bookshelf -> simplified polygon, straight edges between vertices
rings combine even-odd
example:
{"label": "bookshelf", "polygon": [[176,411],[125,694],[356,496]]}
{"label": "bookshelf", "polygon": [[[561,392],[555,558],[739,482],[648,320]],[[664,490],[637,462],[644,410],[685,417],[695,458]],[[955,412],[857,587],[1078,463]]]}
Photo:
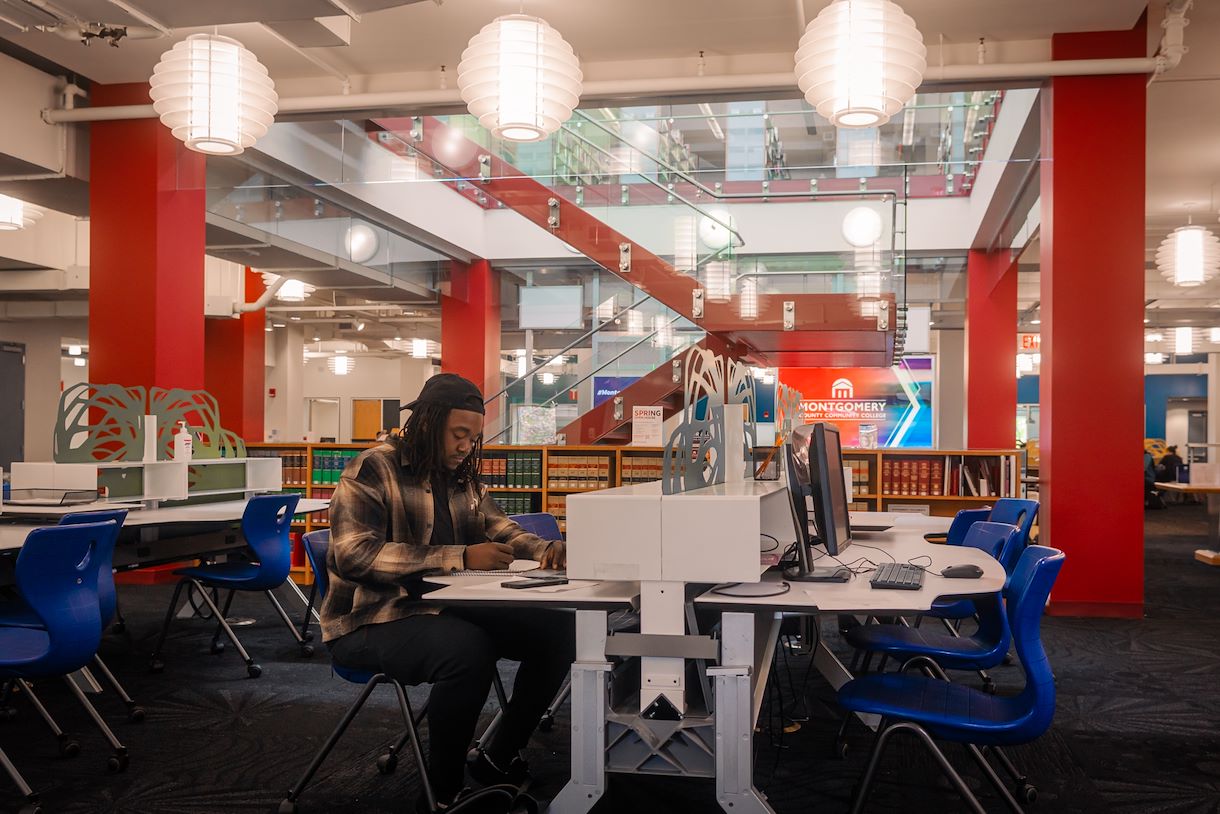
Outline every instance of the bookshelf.
{"label": "bookshelf", "polygon": [[[951,516],[961,509],[985,505],[1002,496],[1017,497],[1020,487],[1019,450],[963,450],[843,449],[844,464],[852,469],[852,511],[924,511],[936,516]],[[548,511],[557,517],[561,530],[566,530],[566,503],[568,495],[661,479],[663,471],[662,448],[595,446],[486,446],[480,476],[499,506],[508,514]],[[344,466],[369,446],[362,444],[247,444],[249,457],[280,457],[284,470],[284,490],[319,499],[332,496]],[[299,537],[305,532],[330,527],[327,512],[295,518],[292,578],[303,585],[312,582]]]}

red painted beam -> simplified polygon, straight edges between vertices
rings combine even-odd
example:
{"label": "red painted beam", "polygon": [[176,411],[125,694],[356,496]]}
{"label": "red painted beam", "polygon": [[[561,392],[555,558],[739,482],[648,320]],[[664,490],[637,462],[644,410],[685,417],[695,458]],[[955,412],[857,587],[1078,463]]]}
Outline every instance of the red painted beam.
{"label": "red painted beam", "polygon": [[[1042,113],[1041,236],[1042,356],[1041,379],[1041,471],[1043,506],[1040,525],[1044,541],[1066,552],[1066,562],[1051,596],[1051,613],[1140,616],[1144,598],[1143,487],[1140,463],[1143,450],[1143,334],[1145,251],[1146,79],[1145,75],[1053,78],[1044,92]],[[1055,35],[1052,39],[1053,59],[1084,59],[1146,56],[1146,18],[1131,31]]]}
{"label": "red painted beam", "polygon": [[[221,424],[248,442],[262,442],[264,438],[264,410],[266,311],[243,314],[239,319],[206,319],[205,387],[217,400],[220,411]],[[266,290],[260,275],[248,268],[244,270],[245,298],[248,302],[255,300]]]}

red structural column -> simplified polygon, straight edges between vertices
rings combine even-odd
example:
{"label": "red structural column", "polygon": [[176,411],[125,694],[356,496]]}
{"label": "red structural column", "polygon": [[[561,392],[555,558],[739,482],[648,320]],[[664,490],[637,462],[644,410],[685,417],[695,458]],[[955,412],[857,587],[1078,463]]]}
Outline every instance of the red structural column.
{"label": "red structural column", "polygon": [[[1143,331],[1145,252],[1145,75],[1056,78],[1043,91],[1041,196],[1041,450],[1042,540],[1066,552],[1065,565],[1051,595],[1051,612],[1064,615],[1133,616],[1142,615],[1144,574],[1142,478],[1143,400]],[[1053,59],[1086,59],[1146,56],[1146,18],[1131,31],[1055,35],[1052,40]]]}
{"label": "red structural column", "polygon": [[[188,151],[156,118],[92,123],[90,147],[90,279],[89,312],[90,378],[96,383],[199,389],[204,386],[204,294],[203,271],[205,240],[205,156]],[[147,84],[94,85],[90,96],[93,107],[149,103]]]}
{"label": "red structural column", "polygon": [[451,262],[450,295],[441,298],[441,359],[443,372],[458,374],[476,383],[487,397],[501,389],[500,367],[501,337],[499,274],[488,261],[479,259],[467,264],[456,261]]}
{"label": "red structural column", "polygon": [[[262,442],[264,438],[264,395],[265,369],[266,315],[264,311],[245,313],[238,319],[209,318],[205,322],[205,387],[218,401],[222,426],[236,433],[248,442]],[[260,275],[246,268],[244,274],[246,302],[255,301],[265,289]]]}
{"label": "red structural column", "polygon": [[965,369],[967,447],[973,449],[1011,449],[1015,443],[1016,391],[1017,267],[1008,251],[990,253],[971,249],[968,255],[966,316]]}

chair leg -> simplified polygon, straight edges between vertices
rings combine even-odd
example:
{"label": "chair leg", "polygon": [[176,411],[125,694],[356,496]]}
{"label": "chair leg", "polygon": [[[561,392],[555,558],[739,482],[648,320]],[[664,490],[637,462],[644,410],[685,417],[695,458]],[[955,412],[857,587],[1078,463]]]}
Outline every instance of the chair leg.
{"label": "chair leg", "polygon": [[150,659],[149,668],[152,673],[161,673],[165,666],[159,657],[175,613],[182,590],[190,581],[182,578],[176,585],[173,596],[167,609],[162,628]]}
{"label": "chair leg", "polygon": [[493,676],[493,687],[497,697],[499,708],[488,725],[475,741],[468,752],[467,759],[472,762],[478,758],[479,754],[485,750],[485,746],[493,737],[501,722],[509,700],[499,673],[497,669]]}
{"label": "chair leg", "polygon": [[224,647],[220,640],[223,630],[219,620],[228,618],[235,595],[236,591],[230,590],[227,596],[222,610],[219,615],[214,614],[218,621],[210,645],[210,653],[217,654],[223,651]]}
{"label": "chair leg", "polygon": [[115,633],[123,633],[126,629],[126,621],[121,608],[117,595],[116,594],[115,605],[115,615],[111,630]]}
{"label": "chair leg", "polygon": [[38,802],[38,796],[28,784],[2,749],[0,749],[0,764],[18,789],[21,794],[25,799],[26,804],[30,806],[37,806]]}
{"label": "chair leg", "polygon": [[277,598],[271,590],[267,590],[265,594],[276,611],[293,636],[300,649],[300,652],[303,657],[309,657],[313,655],[314,651],[313,646],[306,641]]}
{"label": "chair leg", "polygon": [[1003,748],[996,746],[986,746],[981,748],[981,752],[985,754],[989,751],[995,755],[1001,766],[1014,782],[1014,795],[1028,803],[1032,803],[1036,799],[1037,791],[1035,787],[1029,783],[1027,776],[1019,771]]}
{"label": "chair leg", "polygon": [[137,705],[98,654],[95,654],[93,663],[96,668],[115,691],[121,701],[127,708],[129,720],[133,722],[142,722],[146,716],[143,708]]}
{"label": "chair leg", "polygon": [[391,680],[384,674],[376,674],[367,682],[357,699],[346,711],[319,751],[315,755],[303,775],[287,793],[286,802],[292,803],[298,799],[305,788],[366,702],[373,691],[379,684]]}
{"label": "chair leg", "polygon": [[80,748],[79,744],[76,740],[61,729],[34,692],[29,682],[24,679],[16,679],[15,682],[30,701],[56,738],[58,743],[61,756],[68,757],[73,757],[79,754]]}
{"label": "chair leg", "polygon": [[418,766],[421,785],[429,811],[435,811],[437,800],[430,780],[427,763],[425,759],[410,704],[402,684],[396,680],[392,681],[398,700],[412,751]]}
{"label": "chair leg", "polygon": [[114,750],[114,754],[108,759],[108,769],[115,773],[124,771],[128,764],[128,753],[126,748],[117,738],[81,690],[70,676],[65,676],[64,680],[77,700],[85,709],[89,716]]}
{"label": "chair leg", "polygon": [[544,714],[541,719],[538,727],[541,731],[546,732],[550,731],[553,727],[553,723],[559,709],[569,697],[571,690],[571,680],[570,675],[565,678],[559,690]]}
{"label": "chair leg", "polygon": [[314,610],[314,605],[317,593],[317,583],[316,580],[311,586],[310,594],[307,600],[300,631],[302,640],[309,641],[313,638],[310,627]]}
{"label": "chair leg", "polygon": [[973,744],[965,744],[967,750],[1012,812],[1016,814],[1024,814],[1023,809],[1015,799],[977,746]]}
{"label": "chair leg", "polygon": [[197,580],[189,580],[198,590],[202,598],[215,615],[223,631],[235,647],[239,655],[246,664],[248,675],[252,678],[257,678],[261,673],[261,667],[255,664],[226,620],[225,616],[210,595]]}
{"label": "chair leg", "polygon": [[[886,744],[895,729],[886,725],[883,721],[875,740],[868,764],[858,786],[852,803],[851,814],[858,814],[862,811],[872,784],[873,778]],[[853,713],[847,713],[848,717]]]}
{"label": "chair leg", "polygon": [[936,759],[945,775],[951,782],[967,804],[975,814],[986,814],[985,810],[970,790],[960,775],[951,765],[942,751],[924,729],[916,724],[908,722],[896,724],[891,728],[896,729],[901,728],[916,734]]}

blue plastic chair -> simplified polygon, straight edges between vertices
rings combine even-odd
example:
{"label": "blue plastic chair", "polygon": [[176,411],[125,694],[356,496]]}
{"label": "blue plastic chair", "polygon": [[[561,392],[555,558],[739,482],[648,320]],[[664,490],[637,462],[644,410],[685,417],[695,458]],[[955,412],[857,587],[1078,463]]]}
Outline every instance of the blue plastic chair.
{"label": "blue plastic chair", "polygon": [[1039,501],[1035,500],[1014,498],[1000,498],[995,503],[988,519],[993,522],[1007,523],[1018,527],[1021,532],[1018,546],[1010,553],[1008,561],[1002,561],[1006,572],[1011,576],[1022,551],[1029,545],[1032,527],[1037,518],[1040,506]]}
{"label": "blue plastic chair", "polygon": [[[900,673],[874,674],[851,680],[839,688],[838,700],[848,713],[879,715],[883,721],[851,810],[858,813],[865,803],[879,760],[891,736],[904,731],[918,736],[936,759],[944,772],[973,811],[984,814],[984,810],[933,739],[963,743],[1010,809],[1021,812],[1020,806],[1001,781],[979,747],[992,748],[1016,783],[1018,795],[1032,802],[1036,792],[997,748],[1026,743],[1042,735],[1052,722],[1055,708],[1054,678],[1040,637],[1040,623],[1046,601],[1064,561],[1062,551],[1042,546],[1029,546],[1022,554],[1010,582],[1006,614],[1027,683],[1020,694],[1010,697],[993,696],[967,686],[932,677],[908,674],[905,669]],[[914,660],[922,667],[928,663],[922,660]]]}
{"label": "blue plastic chair", "polygon": [[[176,610],[181,590],[188,585],[194,588],[211,610],[218,624],[211,643],[211,653],[223,652],[222,633],[231,641],[246,665],[249,677],[256,678],[261,674],[261,668],[249,655],[226,620],[236,591],[247,591],[264,593],[300,647],[301,656],[312,656],[313,648],[296,628],[272,591],[288,579],[291,562],[291,544],[289,530],[300,496],[296,494],[274,494],[253,497],[248,502],[241,521],[242,533],[256,560],[207,563],[174,571],[182,577],[177,585],[165,617],[164,623],[150,662],[150,671],[157,673],[163,671],[164,665],[159,656]],[[222,610],[207,589],[223,590],[228,589],[229,593]]]}
{"label": "blue plastic chair", "polygon": [[[425,770],[425,763],[417,727],[423,715],[422,709],[418,717],[412,710],[403,683],[383,673],[375,674],[348,668],[334,662],[332,668],[335,674],[350,682],[364,686],[356,700],[347,710],[334,730],[313,758],[303,775],[289,791],[279,807],[280,814],[293,814],[296,810],[296,803],[303,791],[378,685],[389,682],[394,688],[407,732],[388,751],[377,759],[377,769],[382,775],[395,771],[400,751],[409,742],[417,764],[425,796],[430,808],[434,810],[436,799]],[[329,572],[326,565],[330,541],[330,530],[308,532],[303,539],[306,557],[313,570],[318,599],[324,602],[329,586]]]}
{"label": "blue plastic chair", "polygon": [[[125,509],[91,512],[81,512],[64,515],[59,522],[60,526],[96,523],[114,521],[117,529],[114,538],[103,540],[95,555],[99,562],[97,591],[99,600],[99,609],[103,632],[116,613],[117,599],[113,570],[113,554],[115,542],[128,513]],[[14,600],[0,601],[0,624],[27,627],[41,627],[41,621],[22,597]],[[128,719],[133,722],[142,722],[146,713],[130,696],[99,655],[95,653],[91,667],[96,668],[115,691],[126,708]],[[61,739],[62,750],[73,755],[78,747],[64,735]],[[57,725],[52,728],[59,735]]]}
{"label": "blue plastic chair", "polygon": [[554,514],[544,512],[510,515],[509,518],[518,524],[524,530],[546,540],[563,540],[564,538]]}
{"label": "blue plastic chair", "polygon": [[[16,626],[0,624],[0,679],[15,681],[43,716],[50,718],[30,687],[29,680],[63,677],[72,692],[116,749],[108,764],[113,772],[127,768],[127,751],[117,741],[69,674],[89,664],[100,643],[102,628],[97,586],[99,570],[104,564],[99,553],[113,546],[118,530],[115,521],[100,523],[34,529],[27,537],[17,557],[14,576],[18,590],[38,622],[38,626]],[[2,752],[0,761],[32,809],[38,807],[37,796]]]}

